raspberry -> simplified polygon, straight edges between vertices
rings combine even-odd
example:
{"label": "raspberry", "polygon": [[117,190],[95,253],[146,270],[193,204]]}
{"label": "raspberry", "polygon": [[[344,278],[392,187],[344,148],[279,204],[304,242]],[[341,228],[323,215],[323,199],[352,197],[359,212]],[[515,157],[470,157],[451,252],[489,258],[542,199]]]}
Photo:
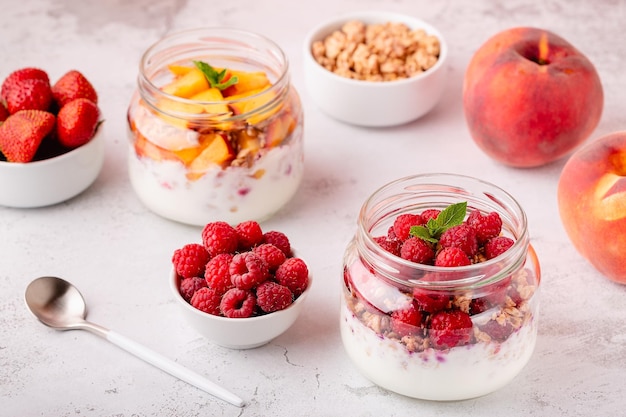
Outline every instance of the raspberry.
{"label": "raspberry", "polygon": [[432,264],[435,255],[433,250],[427,242],[417,237],[411,237],[404,242],[401,248],[400,255],[402,258],[416,263],[427,264]]}
{"label": "raspberry", "polygon": [[258,256],[251,251],[234,255],[229,267],[229,271],[231,276],[231,281],[238,289],[249,290],[255,287],[266,280],[269,275],[268,265]]}
{"label": "raspberry", "polygon": [[397,239],[397,237],[395,233],[393,225],[389,227],[387,233],[387,237],[390,239]]}
{"label": "raspberry", "polygon": [[433,219],[433,220],[437,218],[441,211],[436,209],[427,209],[421,213],[422,218],[426,224],[428,220]]}
{"label": "raspberry", "polygon": [[270,272],[274,272],[287,258],[281,250],[275,246],[271,244],[264,244],[254,247],[253,252],[263,260],[267,265]]}
{"label": "raspberry", "polygon": [[268,231],[263,236],[263,243],[267,243],[272,244],[280,249],[284,253],[286,257],[291,257],[292,253],[290,243],[288,237],[284,233],[277,231]]}
{"label": "raspberry", "polygon": [[249,250],[255,246],[261,243],[263,239],[263,233],[261,228],[258,222],[252,220],[239,223],[235,228],[238,236],[238,243],[239,251],[243,252]]}
{"label": "raspberry", "polygon": [[471,262],[467,255],[464,251],[457,247],[445,247],[438,253],[435,262],[435,266],[448,267],[453,267],[470,265]]}
{"label": "raspberry", "polygon": [[430,313],[434,313],[448,308],[450,303],[450,298],[448,295],[420,288],[414,288],[413,291],[414,302],[419,310]]}
{"label": "raspberry", "polygon": [[209,259],[209,254],[203,246],[199,244],[193,243],[184,245],[183,247],[174,251],[172,258],[172,262],[177,273],[180,277],[187,278],[201,276],[204,274],[205,266]]}
{"label": "raspberry", "polygon": [[484,246],[484,254],[487,259],[491,259],[496,257],[508,250],[515,242],[510,238],[502,236],[498,236],[488,240]]}
{"label": "raspberry", "polygon": [[392,321],[391,323],[393,331],[402,337],[405,336],[416,334],[420,326],[422,319],[421,313],[412,304],[405,309],[393,311],[391,315]]}
{"label": "raspberry", "polygon": [[182,297],[188,302],[189,302],[196,291],[202,288],[207,286],[206,280],[200,277],[192,277],[188,278],[185,278],[180,281],[179,290]]}
{"label": "raspberry", "polygon": [[196,291],[192,297],[190,301],[191,305],[197,309],[212,315],[220,315],[220,309],[221,295],[214,290],[208,287],[203,287]]}
{"label": "raspberry", "polygon": [[402,241],[396,238],[390,238],[385,236],[374,237],[374,241],[382,248],[386,251],[396,256],[400,257],[401,253]]}
{"label": "raspberry", "polygon": [[298,258],[289,258],[276,270],[275,277],[278,283],[289,288],[296,298],[307,288],[309,280],[308,278],[309,274],[308,267],[302,259]]}
{"label": "raspberry", "polygon": [[403,241],[407,240],[410,235],[410,230],[412,226],[422,225],[426,223],[419,214],[402,214],[397,216],[394,222],[393,227],[394,232],[397,238]]}
{"label": "raspberry", "polygon": [[208,223],[202,231],[202,239],[204,246],[209,253],[211,257],[213,257],[221,253],[232,253],[236,251],[238,247],[238,235],[236,230],[226,222],[220,221]]}
{"label": "raspberry", "polygon": [[475,230],[466,224],[462,224],[452,227],[443,232],[440,238],[439,242],[442,247],[458,247],[470,257],[475,255],[478,251],[478,243]]}
{"label": "raspberry", "polygon": [[514,330],[511,324],[507,322],[501,324],[494,320],[489,320],[484,326],[480,326],[480,330],[488,334],[491,338],[493,340],[500,342],[504,341],[512,334]]}
{"label": "raspberry", "polygon": [[449,310],[436,313],[431,319],[429,330],[429,335],[433,346],[437,348],[444,349],[467,344],[471,341],[473,324],[469,314],[459,310]]}
{"label": "raspberry", "polygon": [[479,245],[481,245],[489,239],[497,236],[500,234],[502,226],[502,220],[497,212],[491,212],[485,216],[479,210],[473,210],[469,215],[465,223],[473,228],[474,228]]}
{"label": "raspberry", "polygon": [[256,292],[257,300],[257,304],[264,312],[269,313],[276,311],[282,310],[292,304],[293,300],[293,294],[287,287],[272,281],[265,281],[257,287]]}
{"label": "raspberry", "polygon": [[231,318],[246,318],[252,316],[253,313],[256,306],[256,299],[252,291],[235,288],[229,290],[222,296],[219,308],[224,316]]}
{"label": "raspberry", "polygon": [[220,294],[224,294],[228,290],[233,287],[229,270],[229,267],[234,255],[227,253],[222,253],[214,257],[207,263],[205,273],[204,275],[207,285],[215,290]]}

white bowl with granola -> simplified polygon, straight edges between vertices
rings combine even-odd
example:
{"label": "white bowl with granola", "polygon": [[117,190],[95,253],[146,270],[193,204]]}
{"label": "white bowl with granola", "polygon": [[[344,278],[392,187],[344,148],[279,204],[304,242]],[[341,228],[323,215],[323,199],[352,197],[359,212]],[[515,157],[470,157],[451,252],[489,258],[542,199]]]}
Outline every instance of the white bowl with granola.
{"label": "white bowl with granola", "polygon": [[315,27],[307,36],[304,43],[304,68],[307,91],[321,110],[336,119],[355,125],[375,127],[393,126],[410,122],[428,113],[438,102],[442,94],[446,80],[447,45],[442,35],[436,28],[424,21],[407,15],[390,12],[362,11],[333,18]]}

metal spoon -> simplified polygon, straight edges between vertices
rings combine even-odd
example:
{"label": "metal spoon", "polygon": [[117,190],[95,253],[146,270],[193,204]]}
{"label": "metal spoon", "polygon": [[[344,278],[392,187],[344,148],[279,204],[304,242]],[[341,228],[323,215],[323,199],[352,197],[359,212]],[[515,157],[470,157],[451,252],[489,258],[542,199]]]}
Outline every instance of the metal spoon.
{"label": "metal spoon", "polygon": [[44,324],[58,330],[86,330],[106,339],[119,347],[178,378],[238,407],[243,407],[245,404],[243,400],[230,392],[199,375],[169,359],[111,330],[85,320],[86,314],[86,305],[83,297],[77,288],[62,278],[48,276],[37,278],[27,286],[25,293],[25,301],[30,311]]}

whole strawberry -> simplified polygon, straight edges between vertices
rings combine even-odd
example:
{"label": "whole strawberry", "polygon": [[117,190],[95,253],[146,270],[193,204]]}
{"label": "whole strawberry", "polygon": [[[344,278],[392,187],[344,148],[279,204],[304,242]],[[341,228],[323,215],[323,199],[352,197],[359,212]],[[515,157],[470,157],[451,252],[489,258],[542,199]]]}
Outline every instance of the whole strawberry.
{"label": "whole strawberry", "polygon": [[0,150],[5,156],[9,162],[30,162],[33,158],[43,139],[54,129],[55,123],[55,119],[54,115],[45,111],[37,110],[22,110],[8,117],[0,126]]}
{"label": "whole strawberry", "polygon": [[68,103],[79,98],[85,98],[97,105],[98,99],[96,91],[92,85],[83,74],[76,70],[71,70],[62,76],[52,87],[52,95],[55,102],[60,109]]}
{"label": "whole strawberry", "polygon": [[5,99],[9,113],[13,114],[21,110],[48,110],[52,100],[52,95],[49,83],[40,79],[27,79],[15,84],[12,88],[7,91]]}
{"label": "whole strawberry", "polygon": [[26,80],[37,79],[42,81],[50,85],[49,77],[46,72],[38,68],[30,67],[19,69],[13,72],[4,80],[0,89],[0,97],[6,101],[9,92],[14,88]]}
{"label": "whole strawberry", "polygon": [[96,104],[89,99],[79,98],[68,103],[61,108],[57,116],[57,136],[60,143],[64,146],[70,148],[75,148],[81,146],[89,141],[94,136],[99,120],[99,110]]}

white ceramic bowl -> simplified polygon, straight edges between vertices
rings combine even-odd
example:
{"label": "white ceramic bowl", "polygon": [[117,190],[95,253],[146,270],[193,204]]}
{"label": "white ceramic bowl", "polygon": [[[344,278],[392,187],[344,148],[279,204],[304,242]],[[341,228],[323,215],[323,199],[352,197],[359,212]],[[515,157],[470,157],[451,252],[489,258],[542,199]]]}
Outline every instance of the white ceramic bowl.
{"label": "white ceramic bowl", "polygon": [[59,203],[78,195],[94,182],[102,168],[104,157],[104,140],[101,127],[94,137],[86,144],[61,155],[43,160],[25,163],[16,163],[0,161],[0,205],[9,207],[22,208],[31,208],[47,206]]}
{"label": "white ceramic bowl", "polygon": [[[403,124],[414,120],[424,115],[436,105],[442,94],[446,81],[446,65],[448,50],[445,40],[439,31],[431,25],[419,19],[407,15],[390,12],[362,11],[336,17],[317,26],[306,36],[303,47],[305,84],[308,92],[320,109],[332,117],[341,121],[360,126],[381,127]],[[412,29],[424,29],[428,34],[436,36],[440,42],[440,55],[436,64],[422,73],[407,79],[392,81],[366,81],[349,79],[335,74],[318,64],[312,55],[311,46],[315,41],[322,40],[351,20],[357,20],[367,24],[394,22],[403,23]]]}
{"label": "white ceramic bowl", "polygon": [[266,344],[286,331],[295,321],[301,312],[311,288],[312,282],[310,275],[307,289],[286,309],[259,316],[247,318],[230,318],[212,315],[197,309],[188,303],[179,293],[179,278],[173,268],[170,274],[170,286],[176,301],[184,318],[197,332],[210,341],[221,346],[233,349],[248,349],[258,347]]}

